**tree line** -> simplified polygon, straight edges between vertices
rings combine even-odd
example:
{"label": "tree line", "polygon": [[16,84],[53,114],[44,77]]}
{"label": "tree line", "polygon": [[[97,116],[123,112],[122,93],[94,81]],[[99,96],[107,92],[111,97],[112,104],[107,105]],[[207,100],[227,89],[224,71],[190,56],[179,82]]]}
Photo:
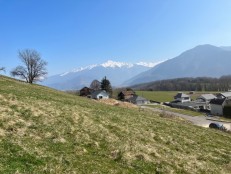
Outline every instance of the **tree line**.
{"label": "tree line", "polygon": [[226,75],[228,76],[223,76],[219,78],[202,77],[192,78],[179,78],[175,79],[163,80],[138,85],[132,86],[133,89],[138,90],[157,91],[226,91],[231,90],[231,75]]}

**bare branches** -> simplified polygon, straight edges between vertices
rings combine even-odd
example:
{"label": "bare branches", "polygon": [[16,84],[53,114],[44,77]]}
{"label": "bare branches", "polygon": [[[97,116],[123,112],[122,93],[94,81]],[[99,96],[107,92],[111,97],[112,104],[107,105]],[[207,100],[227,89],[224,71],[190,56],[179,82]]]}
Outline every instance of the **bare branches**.
{"label": "bare branches", "polygon": [[24,79],[29,83],[31,83],[42,80],[41,79],[41,77],[45,76],[47,73],[46,68],[47,62],[41,59],[40,55],[36,50],[26,49],[22,51],[19,51],[19,55],[18,55],[24,66],[17,66],[11,73],[12,76],[18,76],[23,79]]}
{"label": "bare branches", "polygon": [[5,73],[5,67],[0,67],[0,71],[4,71]]}
{"label": "bare branches", "polygon": [[17,66],[12,72],[11,70],[11,75],[15,77],[15,76],[19,76],[21,78],[26,80],[26,82],[29,82],[28,78],[28,74],[26,68],[22,66]]}

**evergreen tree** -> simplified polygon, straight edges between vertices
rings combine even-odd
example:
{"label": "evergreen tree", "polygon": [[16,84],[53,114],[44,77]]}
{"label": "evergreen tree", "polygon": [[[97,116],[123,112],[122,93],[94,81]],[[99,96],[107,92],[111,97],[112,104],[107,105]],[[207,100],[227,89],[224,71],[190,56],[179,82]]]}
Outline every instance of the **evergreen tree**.
{"label": "evergreen tree", "polygon": [[105,92],[109,93],[110,97],[112,97],[112,89],[110,81],[106,78],[106,76],[102,79],[101,84],[101,89],[107,91]]}

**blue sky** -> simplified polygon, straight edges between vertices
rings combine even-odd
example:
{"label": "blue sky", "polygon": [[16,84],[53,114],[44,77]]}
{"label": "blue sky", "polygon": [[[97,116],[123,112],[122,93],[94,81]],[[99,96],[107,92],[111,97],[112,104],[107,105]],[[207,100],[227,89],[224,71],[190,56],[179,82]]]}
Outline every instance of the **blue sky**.
{"label": "blue sky", "polygon": [[218,46],[231,46],[231,0],[0,0],[0,67],[5,66],[8,72],[20,63],[17,54],[18,50],[29,48],[36,49],[48,63],[48,69],[49,75],[65,72],[74,68],[83,66],[105,62],[107,60],[121,61],[135,63],[135,62],[144,61],[154,62],[175,57],[186,50],[201,44],[210,44]]}

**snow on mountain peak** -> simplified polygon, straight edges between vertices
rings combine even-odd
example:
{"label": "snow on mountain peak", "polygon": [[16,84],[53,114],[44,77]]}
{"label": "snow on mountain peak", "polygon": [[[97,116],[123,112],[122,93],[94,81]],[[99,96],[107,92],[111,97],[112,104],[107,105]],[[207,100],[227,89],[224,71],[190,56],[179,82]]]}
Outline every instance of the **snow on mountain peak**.
{"label": "snow on mountain peak", "polygon": [[108,61],[100,65],[106,68],[111,67],[112,68],[119,67],[120,68],[124,66],[129,67],[127,68],[133,67],[133,64],[129,63],[120,62],[116,62],[111,60],[108,60]]}
{"label": "snow on mountain peak", "polygon": [[77,68],[73,70],[71,71],[73,72],[79,72],[85,70],[89,70],[94,69],[92,68],[99,66],[96,64],[92,65],[91,65],[84,67]]}
{"label": "snow on mountain peak", "polygon": [[84,67],[77,68],[72,70],[73,71],[67,72],[66,72],[60,75],[60,76],[64,76],[70,73],[74,73],[86,70],[89,70],[94,69],[92,68],[99,66],[96,64],[92,65],[91,65]]}
{"label": "snow on mountain peak", "polygon": [[110,60],[107,61],[107,62],[100,64],[89,65],[89,66],[77,68],[72,70],[73,71],[67,72],[66,72],[60,75],[60,76],[64,76],[70,74],[68,73],[73,73],[80,72],[86,70],[90,70],[96,67],[100,67],[99,66],[106,68],[123,68],[121,67],[131,68],[136,65],[152,68],[153,67],[162,62],[155,62],[157,63],[149,62],[150,63],[146,62],[141,62],[133,64],[132,63],[118,62]]}
{"label": "snow on mountain peak", "polygon": [[138,65],[139,65],[152,68],[153,67],[165,61],[160,61],[158,62],[153,63],[155,62],[141,62],[135,64]]}

